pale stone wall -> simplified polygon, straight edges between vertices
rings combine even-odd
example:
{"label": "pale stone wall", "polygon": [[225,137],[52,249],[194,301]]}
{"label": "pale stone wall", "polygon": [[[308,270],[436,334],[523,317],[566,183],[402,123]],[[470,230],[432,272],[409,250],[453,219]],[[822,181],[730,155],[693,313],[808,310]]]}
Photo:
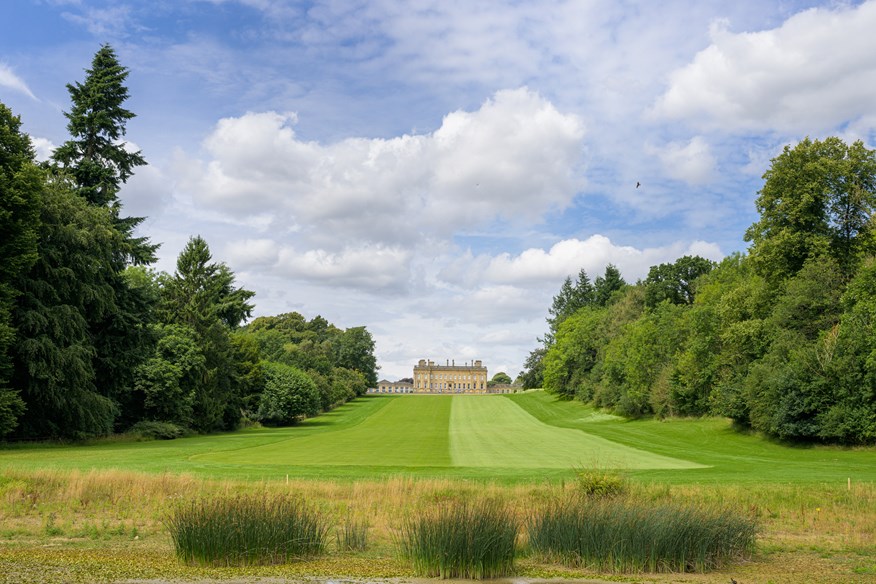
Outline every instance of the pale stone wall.
{"label": "pale stone wall", "polygon": [[413,371],[413,393],[487,393],[487,369],[479,359],[459,366],[449,361],[444,365],[437,365],[432,361],[423,359],[418,362]]}

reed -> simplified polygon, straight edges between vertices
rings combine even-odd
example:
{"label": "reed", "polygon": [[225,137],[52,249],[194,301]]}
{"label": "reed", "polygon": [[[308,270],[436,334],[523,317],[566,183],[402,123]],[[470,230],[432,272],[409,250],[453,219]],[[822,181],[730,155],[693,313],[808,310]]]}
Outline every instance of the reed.
{"label": "reed", "polygon": [[368,546],[368,534],[369,526],[367,521],[357,518],[349,511],[346,517],[342,524],[336,531],[337,550],[342,551],[365,551]]}
{"label": "reed", "polygon": [[471,501],[466,499],[445,501],[408,517],[402,527],[399,544],[402,555],[411,561],[416,575],[429,577],[485,579],[512,575],[518,526],[514,517],[505,505],[495,500],[483,499]]}
{"label": "reed", "polygon": [[319,555],[325,551],[329,526],[323,516],[299,499],[281,495],[265,496],[248,495],[231,498],[200,499],[177,507],[167,522],[169,531],[178,557],[185,563],[206,566],[234,566],[278,564]]}
{"label": "reed", "polygon": [[651,505],[641,501],[614,499],[595,500],[578,497],[568,497],[553,502],[531,515],[528,524],[529,545],[537,556],[573,567],[585,566],[595,570],[613,572],[704,572],[720,568],[732,561],[744,558],[752,551],[758,530],[755,520],[730,510],[713,510],[705,507],[670,504]]}

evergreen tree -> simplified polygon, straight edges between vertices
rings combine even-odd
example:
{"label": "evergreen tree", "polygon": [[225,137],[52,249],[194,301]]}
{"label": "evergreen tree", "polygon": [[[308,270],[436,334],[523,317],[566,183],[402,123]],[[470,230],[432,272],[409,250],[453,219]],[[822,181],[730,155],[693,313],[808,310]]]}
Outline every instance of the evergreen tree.
{"label": "evergreen tree", "polygon": [[19,286],[21,273],[27,272],[37,259],[37,238],[39,227],[39,208],[44,188],[44,174],[34,164],[34,154],[29,138],[20,131],[20,119],[0,102],[0,437],[6,435],[18,425],[18,417],[23,413],[24,404],[18,391],[8,386],[12,372],[12,357],[11,350],[14,345],[16,333],[12,320],[15,303],[22,292]]}
{"label": "evergreen tree", "polygon": [[596,278],[594,285],[593,298],[594,304],[601,306],[607,306],[610,302],[614,293],[623,289],[627,284],[621,275],[617,267],[610,263],[606,266],[604,275]]}
{"label": "evergreen tree", "polygon": [[133,381],[133,372],[150,354],[154,341],[150,331],[153,303],[144,290],[132,286],[123,274],[129,264],[142,265],[154,262],[157,246],[150,243],[147,237],[134,237],[134,231],[144,218],[121,216],[120,189],[137,167],[147,164],[140,152],[129,152],[122,140],[126,133],[126,123],[136,115],[122,106],[129,96],[125,82],[129,70],[120,64],[112,47],[104,44],[96,53],[83,83],[67,84],[73,106],[66,114],[71,138],[57,149],[52,157],[60,169],[71,178],[77,193],[92,206],[109,209],[113,228],[120,236],[109,262],[100,265],[106,272],[104,277],[112,290],[114,310],[101,312],[101,318],[94,317],[98,312],[89,313],[88,324],[90,333],[94,340],[94,368],[104,394],[119,402],[128,402]]}
{"label": "evergreen tree", "polygon": [[193,331],[204,360],[192,404],[192,418],[195,429],[204,432],[235,427],[241,418],[246,389],[238,377],[235,348],[229,334],[250,316],[253,306],[247,302],[255,293],[234,286],[234,276],[224,263],[214,263],[207,242],[198,235],[190,239],[178,257],[176,273],[164,280],[160,310],[162,322],[181,325]]}

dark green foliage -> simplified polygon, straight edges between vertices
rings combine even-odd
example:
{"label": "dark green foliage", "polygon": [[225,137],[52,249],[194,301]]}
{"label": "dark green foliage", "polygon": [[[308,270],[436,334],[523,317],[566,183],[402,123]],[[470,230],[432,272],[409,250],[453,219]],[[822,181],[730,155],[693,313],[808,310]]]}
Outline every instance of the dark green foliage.
{"label": "dark green foliage", "polygon": [[161,280],[162,290],[159,313],[163,322],[178,325],[190,330],[204,361],[199,371],[199,379],[194,383],[191,415],[192,427],[199,431],[205,432],[236,427],[240,422],[244,405],[244,391],[250,391],[250,387],[241,387],[235,349],[231,339],[231,332],[250,316],[253,307],[248,301],[255,293],[234,286],[234,276],[224,263],[214,263],[207,243],[200,236],[191,238],[178,257],[176,273]]}
{"label": "dark green foliage", "polygon": [[426,577],[483,579],[507,576],[513,573],[513,564],[518,527],[516,521],[505,506],[495,501],[484,500],[475,502],[463,501],[445,503],[406,518],[400,536],[400,546],[402,554],[411,561],[417,575]]}
{"label": "dark green foliage", "polygon": [[0,103],[0,437],[4,436],[17,427],[19,416],[24,412],[24,403],[17,390],[8,386],[12,372],[12,360],[11,349],[15,343],[16,331],[12,321],[16,300],[22,293],[19,277],[22,272],[26,272],[37,260],[37,242],[40,218],[39,209],[44,188],[44,174],[34,165],[34,155],[29,138],[20,131],[20,120],[4,104]]}
{"label": "dark green foliage", "polygon": [[597,363],[602,343],[600,332],[605,311],[589,307],[580,310],[562,323],[558,330],[554,344],[548,349],[544,357],[544,389],[552,393],[570,398],[577,395],[588,402],[593,396],[593,381],[590,374]]}
{"label": "dark green foliage", "polygon": [[243,566],[287,563],[320,555],[325,551],[329,526],[326,518],[297,498],[275,496],[270,498],[262,497],[240,497],[232,499],[223,498],[197,501],[177,507],[167,522],[168,527],[178,558],[189,564],[205,566]]}
{"label": "dark green foliage", "polygon": [[513,381],[507,373],[503,372],[497,372],[490,381],[493,385],[502,384],[510,385]]}
{"label": "dark green foliage", "polygon": [[139,366],[135,375],[135,390],[143,395],[143,415],[148,419],[169,422],[185,427],[195,426],[194,411],[198,386],[206,376],[206,360],[199,344],[199,339],[194,330],[183,325],[155,325],[154,330],[157,341],[153,355]]}
{"label": "dark green foliage", "polygon": [[650,268],[649,273],[644,283],[646,287],[645,300],[646,306],[653,307],[664,301],[668,301],[673,304],[692,304],[695,296],[694,283],[696,279],[712,270],[715,264],[709,260],[698,256],[685,256],[670,264],[661,264]]}
{"label": "dark green foliage", "polygon": [[544,384],[544,365],[543,360],[548,350],[543,347],[538,347],[529,353],[524,363],[524,369],[520,375],[523,389],[527,389],[542,388]]}
{"label": "dark green foliage", "polygon": [[719,569],[731,562],[747,558],[752,552],[758,529],[756,522],[735,510],[711,510],[688,506],[643,504],[623,499],[599,498],[569,498],[548,505],[531,516],[528,525],[529,542],[534,552],[543,558],[570,566],[583,566],[600,571],[617,572],[703,572]]}
{"label": "dark green foliage", "polygon": [[257,418],[264,423],[272,425],[292,425],[304,417],[317,415],[321,408],[319,391],[310,377],[303,372],[293,367],[281,363],[265,362],[264,367],[265,386],[261,398],[257,414]]}
{"label": "dark green foliage", "polygon": [[121,106],[130,97],[124,84],[129,71],[120,64],[113,49],[108,45],[103,45],[94,56],[91,68],[86,70],[85,82],[66,85],[72,100],[72,110],[66,113],[71,139],[56,149],[53,158],[64,168],[69,170],[81,194],[89,203],[99,206],[111,206],[117,202],[118,189],[133,173],[134,168],[147,164],[139,152],[129,153],[119,141],[126,134],[126,123],[136,115]]}
{"label": "dark green foliage", "polygon": [[256,340],[263,359],[292,366],[306,372],[312,378],[320,392],[322,409],[328,409],[358,395],[364,395],[368,387],[377,386],[377,370],[373,339],[365,327],[354,327],[344,330],[335,327],[318,315],[308,322],[302,315],[294,312],[275,316],[257,318],[245,328],[246,334]]}
{"label": "dark green foliage", "polygon": [[186,429],[170,422],[147,420],[135,423],[128,431],[129,434],[137,435],[146,438],[158,440],[169,440],[178,438],[183,436],[187,433]]}
{"label": "dark green foliage", "polygon": [[18,331],[18,339],[14,348],[14,364],[13,387],[19,390],[28,407],[15,434],[24,437],[52,437],[81,438],[110,433],[119,410],[114,402],[98,390],[94,366],[95,348],[89,322],[103,317],[116,308],[110,271],[94,268],[111,262],[114,249],[121,243],[119,234],[112,226],[112,218],[108,209],[91,206],[71,191],[63,180],[54,180],[43,193],[38,260],[29,271],[20,275],[16,288],[23,291],[18,300],[13,322]]}
{"label": "dark green foliage", "polygon": [[558,294],[553,298],[552,305],[549,309],[549,316],[547,320],[550,330],[545,339],[545,344],[550,345],[557,331],[564,320],[572,315],[579,309],[594,302],[594,289],[585,270],[581,269],[574,285],[570,277],[566,277]]}
{"label": "dark green foliage", "polygon": [[794,275],[808,259],[826,255],[834,259],[847,278],[853,273],[862,253],[874,252],[871,216],[876,204],[876,154],[858,141],[849,146],[835,136],[822,140],[805,139],[793,147],[787,145],[782,153],[773,159],[771,167],[764,175],[765,182],[756,203],[761,217],[745,234],[746,240],[752,242],[751,256],[760,274],[774,282],[779,282]]}
{"label": "dark green foliage", "polygon": [[623,290],[627,285],[616,266],[610,263],[606,266],[604,275],[597,277],[594,284],[593,303],[599,306],[607,306],[615,296],[615,294]]}

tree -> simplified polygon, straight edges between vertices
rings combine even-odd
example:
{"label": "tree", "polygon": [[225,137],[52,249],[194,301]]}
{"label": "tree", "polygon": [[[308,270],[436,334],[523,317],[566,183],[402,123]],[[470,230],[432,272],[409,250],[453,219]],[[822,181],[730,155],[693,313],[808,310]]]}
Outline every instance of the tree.
{"label": "tree", "polygon": [[12,320],[17,298],[23,293],[18,286],[20,273],[28,272],[38,258],[37,248],[40,217],[39,210],[44,188],[44,174],[34,165],[34,154],[29,138],[20,131],[20,119],[0,102],[0,438],[9,433],[17,426],[19,417],[25,409],[19,391],[8,386],[12,372],[12,357],[11,350],[15,342],[16,332]]}
{"label": "tree", "polygon": [[615,292],[622,290],[627,285],[616,266],[610,263],[605,267],[605,272],[603,276],[598,276],[594,284],[593,301],[597,306],[607,306],[610,302]]}
{"label": "tree", "polygon": [[99,318],[94,313],[88,316],[89,331],[94,340],[94,365],[102,393],[117,401],[126,402],[133,383],[132,376],[137,367],[151,352],[152,339],[149,326],[152,321],[152,305],[139,289],[130,287],[123,274],[129,264],[142,265],[154,263],[157,246],[150,243],[148,237],[134,237],[134,231],[144,218],[121,216],[121,204],[118,197],[121,187],[133,174],[135,168],[147,164],[140,152],[130,152],[122,140],[126,133],[126,123],[136,116],[122,106],[129,96],[125,84],[129,70],[120,64],[112,47],[104,44],[96,53],[84,81],[66,85],[73,105],[66,114],[70,139],[56,149],[52,157],[58,168],[71,179],[77,193],[92,206],[109,209],[112,217],[112,226],[120,236],[109,261],[99,266],[108,273],[105,277],[113,292],[113,310],[104,311]]}
{"label": "tree", "polygon": [[265,423],[273,425],[290,425],[307,416],[312,416],[318,414],[320,410],[320,403],[319,394],[315,384],[305,373],[293,367],[279,363],[266,363],[264,367],[265,385],[258,411],[258,418]]}
{"label": "tree", "polygon": [[543,387],[544,381],[544,365],[543,360],[547,350],[543,345],[531,351],[524,362],[524,370],[520,375],[523,389],[533,389]]}
{"label": "tree", "polygon": [[214,263],[208,245],[203,238],[197,236],[190,239],[178,257],[176,273],[163,279],[160,313],[163,322],[182,325],[194,331],[205,360],[202,378],[198,382],[193,408],[194,428],[203,432],[221,429],[232,429],[241,419],[244,395],[236,370],[235,350],[230,338],[230,332],[238,327],[251,313],[253,307],[248,301],[255,293],[234,286],[234,276],[224,263]]}
{"label": "tree", "polygon": [[666,300],[673,304],[692,304],[695,296],[694,281],[714,268],[715,263],[699,256],[684,256],[671,264],[666,263],[651,267],[645,280],[646,290],[645,302],[647,307],[653,307]]}
{"label": "tree", "polygon": [[799,271],[807,259],[820,256],[830,256],[837,261],[845,278],[851,278],[862,253],[874,251],[873,225],[871,217],[876,201],[876,153],[864,147],[861,141],[848,145],[838,138],[830,137],[823,140],[805,139],[794,147],[786,146],[781,154],[772,160],[771,166],[763,176],[765,181],[756,203],[761,218],[746,231],[745,239],[752,243],[750,253],[759,273],[773,282],[780,282]]}
{"label": "tree", "polygon": [[378,381],[377,376],[378,367],[374,353],[375,344],[371,335],[365,327],[354,327],[346,329],[334,342],[334,366],[359,371],[364,377],[366,381],[366,387],[376,387]]}
{"label": "tree", "polygon": [[62,177],[47,183],[40,212],[40,236],[37,247],[38,259],[28,271],[20,274],[15,286],[22,292],[17,301],[13,317],[17,338],[13,351],[13,387],[20,390],[27,407],[15,435],[30,438],[80,438],[111,433],[118,410],[116,403],[101,392],[96,384],[95,359],[96,348],[89,323],[92,319],[101,320],[116,308],[110,271],[101,268],[112,262],[113,250],[121,243],[119,233],[112,228],[112,218],[108,209],[90,206],[74,192]]}
{"label": "tree", "polygon": [[488,388],[494,387],[498,385],[510,385],[513,381],[507,373],[503,372],[497,372],[487,383]]}
{"label": "tree", "polygon": [[562,285],[559,293],[553,298],[552,305],[549,310],[550,315],[547,320],[550,329],[545,339],[545,344],[550,345],[561,323],[579,309],[590,304],[594,301],[594,289],[585,270],[581,269],[574,285],[571,278],[567,276]]}

